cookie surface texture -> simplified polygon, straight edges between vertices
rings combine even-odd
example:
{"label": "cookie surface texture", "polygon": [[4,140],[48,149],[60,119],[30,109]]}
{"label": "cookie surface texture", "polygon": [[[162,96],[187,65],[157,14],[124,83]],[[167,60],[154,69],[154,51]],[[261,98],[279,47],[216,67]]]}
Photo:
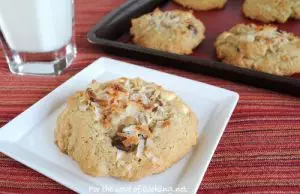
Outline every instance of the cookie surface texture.
{"label": "cookie surface texture", "polygon": [[202,22],[197,19],[193,16],[192,12],[188,11],[180,11],[176,10],[163,12],[158,9],[157,8],[154,12],[144,15],[138,18],[132,20],[132,26],[130,32],[133,37],[133,41],[134,43],[144,47],[179,54],[191,54],[194,48],[200,44],[204,38],[204,34],[205,28]]}
{"label": "cookie surface texture", "polygon": [[144,81],[138,78],[133,79],[123,78],[104,83],[92,82],[85,91],[78,92],[68,99],[67,106],[58,118],[55,134],[56,143],[60,150],[74,159],[85,173],[92,176],[112,176],[123,180],[134,181],[153,174],[159,173],[165,170],[175,163],[191,150],[197,141],[197,120],[195,115],[192,111],[175,93],[166,90],[155,84]]}
{"label": "cookie surface texture", "polygon": [[227,1],[228,0],[174,0],[174,1],[183,6],[189,8],[197,10],[207,10],[223,8],[225,5]]}
{"label": "cookie surface texture", "polygon": [[245,0],[243,6],[243,12],[245,16],[255,20],[258,20],[266,23],[275,22],[284,23],[290,18],[296,19],[300,19],[300,1],[298,0]]}
{"label": "cookie surface texture", "polygon": [[292,75],[300,72],[300,38],[290,33],[278,30],[277,27],[268,25],[260,26],[252,24],[247,25],[243,24],[238,24],[228,31],[224,32],[220,35],[218,37],[215,43],[217,55],[219,59],[226,63],[245,68],[251,69],[276,75]]}

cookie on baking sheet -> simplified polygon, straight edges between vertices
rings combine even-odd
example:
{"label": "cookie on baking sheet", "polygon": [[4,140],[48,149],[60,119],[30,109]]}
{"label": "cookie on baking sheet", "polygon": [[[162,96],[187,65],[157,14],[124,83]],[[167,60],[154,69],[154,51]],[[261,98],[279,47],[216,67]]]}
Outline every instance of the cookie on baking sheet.
{"label": "cookie on baking sheet", "polygon": [[132,26],[130,32],[133,37],[133,42],[144,47],[149,48],[165,51],[178,54],[191,54],[194,48],[198,46],[204,38],[204,34],[205,28],[202,22],[198,20],[193,16],[192,12],[180,11],[179,10],[162,12],[158,8],[154,12],[144,15],[138,18],[132,20]]}
{"label": "cookie on baking sheet", "polygon": [[120,78],[116,80],[104,83],[92,82],[85,91],[78,92],[69,98],[67,106],[58,118],[55,134],[56,143],[60,150],[74,159],[84,172],[92,176],[110,176],[131,181],[137,180],[146,176],[162,172],[180,159],[191,150],[197,141],[197,120],[195,115],[192,111],[175,93],[168,91],[153,83],[150,83],[138,78],[132,79],[124,78]]}
{"label": "cookie on baking sheet", "polygon": [[223,8],[227,2],[227,0],[174,0],[174,1],[183,6],[189,8],[197,10],[209,10],[214,9]]}
{"label": "cookie on baking sheet", "polygon": [[298,0],[245,0],[243,5],[243,9],[244,15],[252,19],[258,20],[266,23],[273,22],[278,22],[282,23],[286,22],[289,18],[300,19],[300,1]]}
{"label": "cookie on baking sheet", "polygon": [[247,25],[243,24],[238,24],[228,31],[221,34],[218,37],[215,44],[217,55],[219,59],[226,63],[241,67],[255,70],[277,75],[291,75],[300,72],[300,38],[290,33],[278,30],[277,27],[268,25],[260,26],[252,24]]}

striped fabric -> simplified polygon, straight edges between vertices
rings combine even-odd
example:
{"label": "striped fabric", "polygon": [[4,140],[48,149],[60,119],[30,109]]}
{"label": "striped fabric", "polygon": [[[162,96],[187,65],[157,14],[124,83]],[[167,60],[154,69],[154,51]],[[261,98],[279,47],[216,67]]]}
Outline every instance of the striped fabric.
{"label": "striped fabric", "polygon": [[[106,56],[138,64],[147,67],[182,76],[221,87],[236,91],[240,94],[240,100],[210,164],[209,168],[197,193],[300,193],[300,100],[294,97],[251,87],[219,79],[155,65],[143,62],[135,61],[108,55],[88,43],[86,39],[86,31],[103,16],[125,0],[77,0],[77,8],[76,39],[79,53],[75,63],[60,77],[23,77],[10,74],[2,53],[0,53],[0,127],[5,124],[75,74],[99,57]],[[55,182],[0,153],[0,193],[74,193]]]}

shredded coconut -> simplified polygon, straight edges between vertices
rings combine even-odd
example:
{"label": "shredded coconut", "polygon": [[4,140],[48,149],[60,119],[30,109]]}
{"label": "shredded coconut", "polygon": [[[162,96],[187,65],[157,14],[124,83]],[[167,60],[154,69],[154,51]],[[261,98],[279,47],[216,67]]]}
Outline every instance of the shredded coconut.
{"label": "shredded coconut", "polygon": [[145,152],[145,154],[147,157],[148,158],[154,163],[159,163],[160,160],[150,152]]}
{"label": "shredded coconut", "polygon": [[138,121],[143,125],[149,125],[152,121],[152,119],[147,114],[143,113],[142,113],[138,115]]}
{"label": "shredded coconut", "polygon": [[136,133],[136,129],[135,131],[136,126],[135,125],[131,125],[131,126],[126,127],[121,131],[123,132],[130,136],[134,136]]}
{"label": "shredded coconut", "polygon": [[149,104],[149,100],[147,96],[145,94],[141,93],[140,96],[142,103],[145,105]]}
{"label": "shredded coconut", "polygon": [[79,105],[79,110],[83,112],[87,110],[89,106],[88,104],[83,104],[85,105]]}
{"label": "shredded coconut", "polygon": [[138,144],[136,156],[139,158],[142,156],[144,149],[145,145],[145,141],[143,137],[141,136],[139,136],[139,143]]}
{"label": "shredded coconut", "polygon": [[124,153],[124,151],[118,149],[117,152],[116,160],[118,161],[119,160],[123,157]]}
{"label": "shredded coconut", "polygon": [[94,108],[95,118],[94,118],[97,122],[100,118],[101,114],[101,110],[98,104],[93,102],[91,102],[91,103]]}

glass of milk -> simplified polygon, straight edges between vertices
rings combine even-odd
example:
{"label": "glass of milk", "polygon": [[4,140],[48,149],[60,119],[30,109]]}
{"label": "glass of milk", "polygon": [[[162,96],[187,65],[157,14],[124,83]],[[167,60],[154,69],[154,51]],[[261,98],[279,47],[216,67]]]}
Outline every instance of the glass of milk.
{"label": "glass of milk", "polygon": [[11,72],[16,74],[47,75],[60,75],[71,63],[76,55],[76,49],[74,41],[73,17],[74,15],[74,4],[73,0],[0,0],[0,46],[3,50]]}

